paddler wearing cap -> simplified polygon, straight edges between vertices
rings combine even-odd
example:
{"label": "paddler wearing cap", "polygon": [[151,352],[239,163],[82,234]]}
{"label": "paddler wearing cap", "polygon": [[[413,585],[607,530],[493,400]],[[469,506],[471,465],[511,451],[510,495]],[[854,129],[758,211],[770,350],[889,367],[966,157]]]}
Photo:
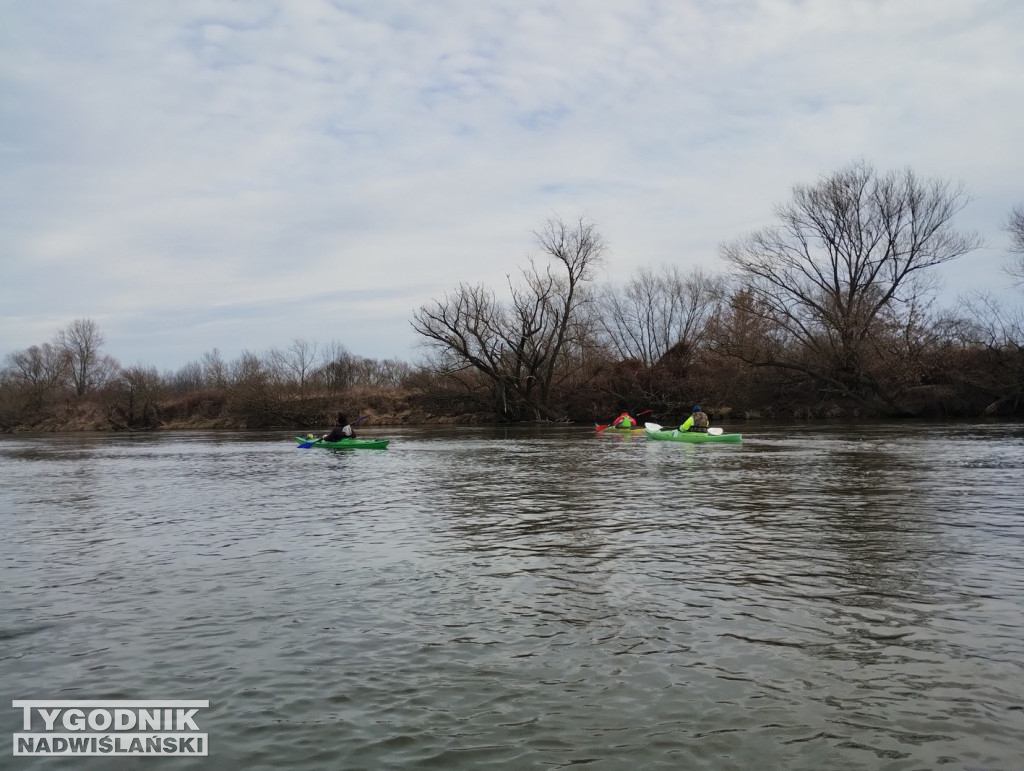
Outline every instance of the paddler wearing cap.
{"label": "paddler wearing cap", "polygon": [[709,425],[709,419],[707,414],[703,412],[700,405],[695,405],[690,416],[679,426],[679,431],[684,432],[688,431],[695,432],[707,432]]}

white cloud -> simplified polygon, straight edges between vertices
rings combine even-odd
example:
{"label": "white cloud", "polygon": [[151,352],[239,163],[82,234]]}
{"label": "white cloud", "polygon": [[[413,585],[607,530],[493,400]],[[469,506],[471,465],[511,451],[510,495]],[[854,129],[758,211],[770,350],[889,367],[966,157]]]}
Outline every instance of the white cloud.
{"label": "white cloud", "polygon": [[286,345],[291,338],[335,339],[361,355],[412,357],[411,311],[463,280],[499,283],[534,249],[530,232],[553,214],[591,217],[612,246],[608,275],[622,277],[638,267],[671,261],[717,267],[717,245],[771,221],[773,205],[787,199],[790,189],[862,157],[882,169],[910,166],[921,174],[961,180],[974,198],[961,223],[985,233],[993,249],[948,271],[955,289],[997,286],[1001,222],[1021,197],[1017,146],[1024,131],[1021,32],[1024,9],[1011,0],[913,2],[905,0],[617,3],[606,0],[448,2],[59,2],[3,3],[5,43],[0,47],[0,158],[0,355],[44,341],[74,317],[95,317],[107,334],[109,353],[123,360],[173,368],[216,346],[226,353]]}

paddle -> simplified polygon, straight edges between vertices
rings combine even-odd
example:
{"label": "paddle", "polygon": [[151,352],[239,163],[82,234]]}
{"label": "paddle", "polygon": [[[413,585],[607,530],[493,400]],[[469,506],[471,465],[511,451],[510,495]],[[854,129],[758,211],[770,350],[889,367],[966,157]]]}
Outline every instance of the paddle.
{"label": "paddle", "polygon": [[[323,437],[303,443],[297,446],[300,449],[307,449],[318,443],[324,441]],[[349,425],[354,425],[371,416],[367,414],[358,419]]]}
{"label": "paddle", "polygon": [[[596,424],[595,427],[596,431],[600,432],[610,427],[611,424]],[[640,417],[641,416],[653,412],[649,409],[642,412],[638,413],[636,417]],[[633,428],[636,428],[635,424]]]}
{"label": "paddle", "polygon": [[[673,429],[665,429],[659,424],[647,422],[644,427],[650,430],[657,431],[666,430],[675,430]],[[707,429],[707,434],[716,436],[724,433],[723,429],[718,427],[711,427]]]}

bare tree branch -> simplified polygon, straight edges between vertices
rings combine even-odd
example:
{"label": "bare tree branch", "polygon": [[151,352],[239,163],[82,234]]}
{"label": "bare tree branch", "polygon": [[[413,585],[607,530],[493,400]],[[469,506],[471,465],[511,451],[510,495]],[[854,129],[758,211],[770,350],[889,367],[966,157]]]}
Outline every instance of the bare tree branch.
{"label": "bare tree branch", "polygon": [[511,420],[527,416],[550,419],[558,417],[551,401],[553,385],[557,383],[560,370],[585,327],[581,320],[592,296],[584,288],[600,262],[606,246],[593,225],[581,219],[571,227],[559,219],[551,219],[534,234],[548,262],[542,263],[533,258],[521,273],[522,282],[518,284],[509,279],[510,302],[502,305],[487,286],[462,284],[442,300],[423,305],[414,314],[412,327],[452,372],[468,367],[483,375],[493,386],[495,408]]}
{"label": "bare tree branch", "polygon": [[907,328],[914,311],[922,306],[932,289],[918,278],[929,269],[962,256],[981,245],[978,235],[954,231],[951,221],[967,202],[963,189],[940,180],[921,180],[910,170],[881,175],[862,161],[821,179],[815,186],[796,185],[792,201],[776,209],[781,224],[722,247],[722,254],[752,298],[741,311],[756,316],[776,329],[781,344],[770,359],[762,355],[751,360],[758,365],[797,369],[859,400],[881,397],[879,381],[873,377],[865,357],[881,349],[874,337],[895,326]]}

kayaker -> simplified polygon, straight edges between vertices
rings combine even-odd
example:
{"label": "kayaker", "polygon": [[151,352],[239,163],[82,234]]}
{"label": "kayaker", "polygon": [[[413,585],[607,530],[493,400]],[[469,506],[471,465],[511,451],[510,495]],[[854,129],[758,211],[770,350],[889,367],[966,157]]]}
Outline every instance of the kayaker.
{"label": "kayaker", "polygon": [[622,413],[612,422],[612,426],[616,428],[631,429],[635,427],[636,423],[635,419],[630,416],[627,411]]}
{"label": "kayaker", "polygon": [[354,430],[353,429],[344,413],[339,412],[337,418],[337,425],[327,434],[322,437],[324,441],[329,442],[355,438]]}
{"label": "kayaker", "polygon": [[709,419],[707,414],[703,412],[700,405],[695,405],[690,416],[680,425],[679,431],[684,432],[688,431],[697,432],[707,432],[709,425]]}

